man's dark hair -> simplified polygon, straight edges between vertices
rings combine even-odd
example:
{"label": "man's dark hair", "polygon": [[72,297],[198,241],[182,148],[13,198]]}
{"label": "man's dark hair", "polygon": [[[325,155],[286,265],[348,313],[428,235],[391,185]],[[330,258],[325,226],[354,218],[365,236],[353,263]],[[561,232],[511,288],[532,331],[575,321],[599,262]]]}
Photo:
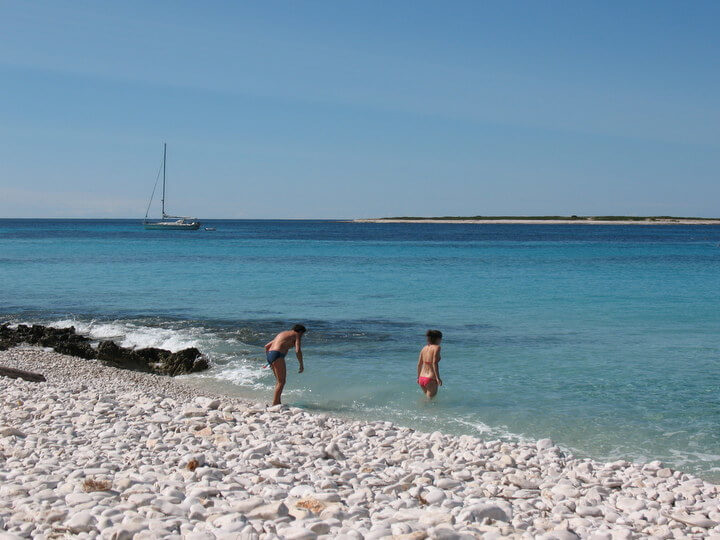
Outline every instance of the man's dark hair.
{"label": "man's dark hair", "polygon": [[301,334],[306,332],[307,331],[306,327],[301,324],[295,324],[292,328],[292,330]]}
{"label": "man's dark hair", "polygon": [[438,330],[428,330],[426,333],[427,339],[430,344],[437,344],[438,342],[442,337],[442,332]]}

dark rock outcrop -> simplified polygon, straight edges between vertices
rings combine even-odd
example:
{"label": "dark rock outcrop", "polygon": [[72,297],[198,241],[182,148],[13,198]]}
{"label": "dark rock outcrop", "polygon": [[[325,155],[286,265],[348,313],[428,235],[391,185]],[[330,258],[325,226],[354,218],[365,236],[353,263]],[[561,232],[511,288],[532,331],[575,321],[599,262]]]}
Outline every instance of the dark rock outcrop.
{"label": "dark rock outcrop", "polygon": [[167,350],[155,348],[148,348],[133,350],[121,347],[110,341],[103,341],[98,345],[97,358],[117,367],[173,376],[205,370],[209,367],[208,362],[198,349],[192,347],[173,353]]}
{"label": "dark rock outcrop", "polygon": [[86,359],[97,359],[119,368],[173,376],[205,370],[209,367],[207,359],[195,348],[188,348],[174,353],[168,350],[155,348],[133,349],[122,347],[111,341],[102,341],[96,349],[92,347],[91,341],[88,337],[77,334],[74,327],[64,328],[55,328],[38,325],[19,325],[15,328],[11,328],[6,323],[0,326],[0,350],[4,350],[24,343],[53,348],[56,352]]}
{"label": "dark rock outcrop", "polygon": [[45,382],[46,378],[41,374],[0,366],[0,376],[16,379],[22,379],[31,382]]}
{"label": "dark rock outcrop", "polygon": [[23,343],[51,348],[60,353],[80,357],[86,359],[96,359],[96,353],[90,343],[90,339],[76,333],[74,327],[64,328],[55,328],[38,325],[18,325],[14,330],[6,324],[2,324],[0,328],[0,351]]}

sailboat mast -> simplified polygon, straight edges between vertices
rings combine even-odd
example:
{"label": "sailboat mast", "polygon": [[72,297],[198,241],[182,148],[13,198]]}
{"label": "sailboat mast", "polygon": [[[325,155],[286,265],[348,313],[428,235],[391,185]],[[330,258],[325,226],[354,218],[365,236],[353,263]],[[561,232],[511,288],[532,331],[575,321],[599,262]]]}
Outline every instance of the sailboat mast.
{"label": "sailboat mast", "polygon": [[164,143],[163,160],[163,181],[162,204],[162,216],[164,219],[165,215],[165,193],[166,171],[166,143]]}

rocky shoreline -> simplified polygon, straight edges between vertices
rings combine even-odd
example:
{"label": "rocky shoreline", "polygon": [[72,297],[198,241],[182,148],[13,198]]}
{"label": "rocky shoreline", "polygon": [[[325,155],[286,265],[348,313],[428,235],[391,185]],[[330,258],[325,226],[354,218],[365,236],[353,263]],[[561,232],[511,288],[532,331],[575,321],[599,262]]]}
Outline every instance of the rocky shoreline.
{"label": "rocky shoreline", "polygon": [[720,506],[717,486],[654,462],[643,465],[624,462],[604,463],[570,457],[548,439],[530,443],[514,443],[415,431],[385,422],[350,421],[283,406],[270,407],[221,396],[211,396],[171,378],[139,372],[118,370],[93,359],[81,359],[33,348],[13,348],[0,353],[0,366],[44,373],[47,383],[0,377],[0,540],[15,538],[54,538],[67,537],[120,539],[181,538],[198,539],[227,538],[272,539],[353,538],[542,538],[547,539],[720,538]]}
{"label": "rocky shoreline", "polygon": [[96,359],[118,368],[172,376],[192,373],[208,369],[209,363],[197,348],[193,347],[174,352],[165,349],[151,348],[133,349],[119,346],[115,342],[107,340],[100,341],[96,347],[88,337],[78,334],[74,327],[58,328],[36,324],[30,326],[22,324],[17,325],[1,324],[0,329],[0,351],[23,344],[40,346],[52,349],[56,352],[88,360]]}

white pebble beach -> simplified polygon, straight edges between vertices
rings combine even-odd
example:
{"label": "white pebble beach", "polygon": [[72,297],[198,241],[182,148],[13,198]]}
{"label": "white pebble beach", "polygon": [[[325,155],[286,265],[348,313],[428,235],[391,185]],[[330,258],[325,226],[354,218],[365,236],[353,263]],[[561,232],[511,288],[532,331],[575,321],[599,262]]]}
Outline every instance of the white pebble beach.
{"label": "white pebble beach", "polygon": [[474,437],[421,432],[385,422],[352,421],[284,406],[271,407],[201,391],[171,378],[115,369],[98,363],[29,347],[0,352],[0,366],[42,373],[48,381],[38,383],[0,377],[0,540],[19,538],[194,539],[433,538],[542,538],[547,539],[720,538],[720,508],[717,485],[656,463],[634,464],[623,461],[606,463],[574,458],[547,439],[532,442],[485,441]]}

